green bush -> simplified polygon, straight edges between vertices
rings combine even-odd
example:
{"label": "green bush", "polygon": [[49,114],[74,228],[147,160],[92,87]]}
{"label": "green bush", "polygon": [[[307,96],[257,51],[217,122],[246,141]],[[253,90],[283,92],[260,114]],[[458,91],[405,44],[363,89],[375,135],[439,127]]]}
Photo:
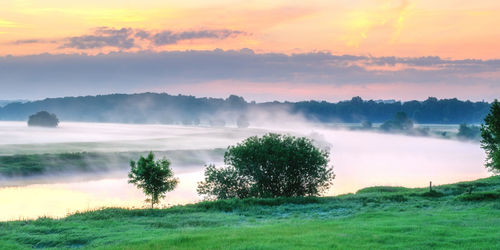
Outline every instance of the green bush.
{"label": "green bush", "polygon": [[228,167],[217,169],[212,165],[208,166],[205,172],[205,180],[199,183],[198,190],[199,194],[219,199],[255,197],[285,197],[318,195],[330,187],[335,176],[331,167],[328,166],[329,158],[329,151],[317,149],[309,138],[269,133],[261,137],[251,137],[234,146],[230,146],[224,156],[224,162]]}

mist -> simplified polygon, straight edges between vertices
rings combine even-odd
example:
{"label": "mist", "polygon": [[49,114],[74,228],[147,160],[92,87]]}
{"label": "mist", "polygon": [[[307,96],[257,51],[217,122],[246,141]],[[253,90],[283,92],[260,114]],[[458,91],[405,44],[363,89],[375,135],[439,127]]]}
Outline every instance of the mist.
{"label": "mist", "polygon": [[[160,157],[171,158],[173,171],[181,182],[176,190],[167,194],[160,206],[167,206],[197,202],[203,199],[196,194],[197,182],[203,180],[204,166],[208,164],[223,166],[223,152],[229,145],[233,145],[251,136],[258,136],[270,132],[285,133],[312,138],[319,147],[330,150],[330,161],[336,175],[333,187],[323,195],[334,195],[354,192],[365,187],[379,185],[418,187],[428,186],[430,181],[436,185],[485,177],[490,175],[484,166],[485,155],[478,143],[432,138],[348,130],[329,127],[308,121],[299,115],[291,115],[285,110],[274,110],[270,113],[253,110],[246,115],[251,118],[249,128],[236,128],[234,122],[228,122],[225,127],[166,125],[144,125],[64,122],[56,129],[27,127],[24,122],[0,122],[0,155],[33,154],[51,154],[69,152],[87,152],[131,154],[130,159],[152,150]],[[103,207],[143,207],[145,196],[132,185],[127,183],[128,163],[118,160],[118,166],[109,171],[99,171],[99,166],[86,173],[47,174],[28,178],[0,178],[0,199],[5,203],[0,210],[0,221],[43,216],[61,217],[70,213]],[[222,118],[235,117],[227,114],[218,114]],[[28,201],[31,206],[25,206]]]}

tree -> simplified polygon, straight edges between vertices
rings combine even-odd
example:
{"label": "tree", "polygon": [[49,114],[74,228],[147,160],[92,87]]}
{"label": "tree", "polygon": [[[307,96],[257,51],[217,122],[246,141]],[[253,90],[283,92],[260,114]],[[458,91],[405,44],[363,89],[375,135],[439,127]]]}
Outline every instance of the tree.
{"label": "tree", "polygon": [[459,138],[468,139],[476,139],[480,136],[481,130],[480,132],[480,127],[472,125],[468,126],[468,125],[464,123],[459,125],[459,131],[457,135]]}
{"label": "tree", "polygon": [[224,162],[228,167],[217,169],[213,166],[209,166],[205,173],[205,181],[199,183],[198,190],[200,194],[210,195],[220,199],[231,198],[260,197],[283,197],[317,195],[329,188],[335,176],[332,169],[329,165],[329,151],[317,149],[309,138],[270,133],[260,137],[251,137],[236,145],[229,147],[224,156]]}
{"label": "tree", "polygon": [[387,131],[392,130],[411,130],[413,127],[413,122],[412,120],[408,118],[407,114],[404,112],[397,112],[394,116],[394,118],[383,123],[380,128]]}
{"label": "tree", "polygon": [[151,151],[145,159],[142,155],[137,162],[131,161],[130,164],[131,169],[128,175],[129,179],[129,183],[135,184],[137,187],[142,189],[145,194],[151,196],[151,198],[146,200],[151,202],[151,208],[153,208],[155,204],[159,203],[160,199],[165,197],[164,193],[174,190],[178,183],[178,179],[174,178],[174,174],[170,167],[170,162],[164,158],[155,162],[154,155]]}
{"label": "tree", "polygon": [[486,166],[489,169],[494,172],[500,172],[500,103],[495,99],[491,106],[489,114],[485,117],[484,121],[485,123],[481,125],[481,135],[482,139],[481,142],[481,146],[485,151],[487,155]]}
{"label": "tree", "polygon": [[248,128],[250,124],[247,117],[244,115],[240,115],[237,120],[237,127],[240,128]]}
{"label": "tree", "polygon": [[50,127],[57,127],[59,123],[59,120],[55,114],[52,114],[46,111],[41,111],[31,116],[30,115],[28,122],[28,126]]}

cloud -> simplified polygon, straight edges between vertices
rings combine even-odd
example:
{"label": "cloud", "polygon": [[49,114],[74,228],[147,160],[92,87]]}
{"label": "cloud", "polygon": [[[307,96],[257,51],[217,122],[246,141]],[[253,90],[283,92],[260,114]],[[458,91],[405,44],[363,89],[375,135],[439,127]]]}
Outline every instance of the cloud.
{"label": "cloud", "polygon": [[133,34],[133,30],[129,28],[114,29],[105,27],[100,27],[95,30],[93,35],[78,36],[67,38],[67,42],[62,45],[61,48],[74,48],[82,50],[109,47],[115,47],[121,49],[129,49],[135,46],[135,42],[134,38],[129,37]]}
{"label": "cloud", "polygon": [[181,41],[187,40],[206,39],[219,39],[219,40],[246,34],[245,32],[236,30],[222,29],[207,29],[183,31],[177,32],[170,30],[163,30],[155,32],[141,29],[124,28],[118,29],[103,27],[99,27],[90,35],[85,35],[66,38],[64,43],[60,48],[73,48],[81,50],[94,49],[98,49],[107,47],[111,47],[125,50],[140,46],[136,39],[149,42],[151,45],[158,46],[176,44]]}
{"label": "cloud", "polygon": [[23,40],[18,40],[8,43],[9,44],[19,45],[28,44],[33,44],[50,43],[56,43],[58,42],[54,40],[38,39],[21,39]]}
{"label": "cloud", "polygon": [[238,35],[245,34],[245,32],[234,30],[223,29],[221,30],[207,30],[187,31],[176,33],[168,30],[157,33],[152,36],[152,40],[155,45],[160,45],[175,44],[183,40],[206,39],[225,39],[229,37]]}
{"label": "cloud", "polygon": [[[245,89],[264,84],[278,93],[281,87],[285,91],[288,87],[279,86],[295,86],[296,91],[319,86],[331,86],[324,89],[362,89],[368,86],[376,86],[389,92],[397,86],[410,86],[414,89],[421,87],[421,92],[433,96],[432,87],[438,85],[449,89],[452,94],[459,90],[477,87],[477,93],[484,93],[485,98],[492,95],[500,87],[500,60],[453,60],[436,57],[378,57],[347,55],[336,55],[324,52],[305,53],[288,55],[280,53],[254,53],[251,49],[233,50],[223,50],[217,49],[208,51],[173,51],[165,52],[143,51],[134,53],[128,52],[118,52],[94,55],[54,55],[48,54],[25,56],[0,57],[0,81],[2,88],[1,98],[32,98],[35,94],[39,97],[106,93],[120,92],[167,91],[175,86],[176,91],[181,86],[186,86],[186,90],[207,82],[222,82]],[[101,34],[116,35],[121,32],[101,30]],[[305,99],[315,98],[306,94]],[[400,92],[405,88],[399,87]],[[256,92],[261,91],[256,87]]]}

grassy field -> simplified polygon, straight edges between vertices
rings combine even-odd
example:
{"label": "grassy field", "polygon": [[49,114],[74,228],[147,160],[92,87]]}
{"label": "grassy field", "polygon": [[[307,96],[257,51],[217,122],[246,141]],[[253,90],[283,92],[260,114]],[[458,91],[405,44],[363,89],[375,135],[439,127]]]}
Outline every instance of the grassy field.
{"label": "grassy field", "polygon": [[[149,152],[118,152],[112,153],[98,152],[77,152],[75,153],[33,154],[23,154],[4,156],[0,156],[0,176],[9,177],[27,177],[38,176],[46,174],[56,174],[78,172],[82,173],[89,172],[117,170],[121,169],[128,170],[130,160],[137,160],[140,155],[146,156]],[[206,164],[203,159],[208,159],[211,161],[221,161],[225,149],[214,149],[212,150],[180,150],[160,151],[154,152],[157,157],[166,157],[173,163],[180,166],[191,165],[197,165],[202,166]]]}
{"label": "grassy field", "polygon": [[89,248],[112,249],[303,249],[352,249],[401,248],[424,249],[436,248],[489,249],[500,249],[500,175],[484,179],[435,187],[431,193],[428,189],[411,189],[400,187],[372,187],[361,190],[357,193],[333,197],[322,197],[228,200],[200,203],[163,209],[106,209],[75,214],[59,220],[44,218],[32,221],[17,221],[0,223],[0,248],[6,249],[39,248]]}

